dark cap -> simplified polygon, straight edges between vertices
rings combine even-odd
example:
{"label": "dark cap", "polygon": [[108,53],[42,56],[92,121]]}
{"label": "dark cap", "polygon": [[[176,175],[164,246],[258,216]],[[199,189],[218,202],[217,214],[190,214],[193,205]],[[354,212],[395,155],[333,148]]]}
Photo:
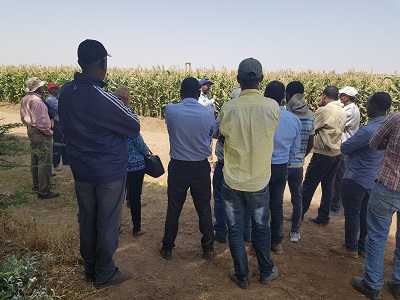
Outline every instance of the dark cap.
{"label": "dark cap", "polygon": [[111,55],[108,54],[107,51],[103,45],[103,44],[98,41],[94,40],[87,39],[80,43],[80,44],[77,51],[78,55],[78,63],[91,63],[99,60]]}
{"label": "dark cap", "polygon": [[263,74],[262,71],[262,66],[260,62],[256,59],[252,58],[247,58],[242,61],[239,65],[238,70],[238,76],[243,79],[257,79],[261,78]]}
{"label": "dark cap", "polygon": [[201,87],[202,86],[208,84],[209,84],[213,85],[214,83],[210,80],[208,78],[204,78],[202,79],[201,79],[199,83]]}

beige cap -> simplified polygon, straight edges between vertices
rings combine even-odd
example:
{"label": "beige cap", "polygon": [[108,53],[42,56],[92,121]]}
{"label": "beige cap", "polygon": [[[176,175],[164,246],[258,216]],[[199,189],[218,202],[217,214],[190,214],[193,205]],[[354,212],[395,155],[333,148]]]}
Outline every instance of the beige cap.
{"label": "beige cap", "polygon": [[46,82],[42,81],[36,77],[31,77],[33,78],[29,78],[26,82],[27,88],[26,87],[25,92],[33,92],[37,90],[40,87],[45,85],[45,83]]}

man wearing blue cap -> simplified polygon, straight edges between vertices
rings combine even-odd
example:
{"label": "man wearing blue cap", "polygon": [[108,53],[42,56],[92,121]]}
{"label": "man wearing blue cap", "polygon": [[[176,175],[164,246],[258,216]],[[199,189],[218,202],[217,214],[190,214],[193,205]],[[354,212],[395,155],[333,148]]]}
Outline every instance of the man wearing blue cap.
{"label": "man wearing blue cap", "polygon": [[79,210],[80,244],[80,252],[83,259],[87,281],[95,281],[95,288],[104,288],[124,282],[132,276],[131,272],[115,266],[113,256],[118,246],[120,218],[126,179],[126,172],[128,160],[127,148],[125,142],[125,137],[134,139],[139,135],[140,125],[137,115],[124,105],[114,93],[106,92],[103,88],[107,85],[104,81],[107,70],[107,51],[101,43],[95,40],[85,40],[78,46],[78,62],[82,69],[82,73],[75,73],[73,81],[67,83],[62,87],[59,100],[59,114],[62,129],[68,141],[66,148],[75,182],[75,187]]}
{"label": "man wearing blue cap", "polygon": [[200,80],[200,95],[198,101],[200,103],[203,105],[212,109],[215,111],[216,110],[215,101],[219,98],[215,95],[214,94],[212,98],[209,93],[211,87],[214,83],[207,78],[204,78]]}

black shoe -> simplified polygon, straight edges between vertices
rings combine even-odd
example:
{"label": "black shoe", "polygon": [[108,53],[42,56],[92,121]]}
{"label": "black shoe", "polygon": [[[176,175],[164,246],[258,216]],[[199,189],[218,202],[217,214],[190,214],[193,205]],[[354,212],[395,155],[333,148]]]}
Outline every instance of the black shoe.
{"label": "black shoe", "polygon": [[238,279],[235,273],[235,269],[234,268],[230,271],[229,275],[230,279],[236,283],[239,287],[243,289],[247,289],[249,286],[249,282],[247,281],[243,281]]}
{"label": "black shoe", "polygon": [[391,281],[388,281],[387,283],[388,291],[393,297],[396,300],[400,300],[400,284],[396,284]]}
{"label": "black shoe", "polygon": [[85,273],[85,280],[88,282],[95,282],[95,273]]}
{"label": "black shoe", "polygon": [[278,270],[276,266],[274,266],[271,273],[268,277],[264,278],[265,279],[260,278],[260,283],[264,285],[265,285],[278,278]]}
{"label": "black shoe", "polygon": [[113,286],[121,283],[127,280],[132,277],[133,273],[129,271],[121,268],[117,268],[116,266],[114,276],[108,281],[104,283],[99,284],[95,283],[95,287],[98,289],[100,289]]}
{"label": "black shoe", "polygon": [[51,192],[47,194],[38,194],[38,198],[45,199],[50,199],[55,198],[60,196],[60,193],[57,193]]}
{"label": "black shoe", "polygon": [[171,260],[172,256],[172,251],[164,250],[162,248],[161,253],[161,255],[163,259],[167,260]]}
{"label": "black shoe", "polygon": [[368,298],[374,300],[379,300],[381,299],[380,290],[376,290],[371,288],[366,284],[362,278],[355,276],[357,277],[353,277],[350,282],[354,289],[366,296]]}
{"label": "black shoe", "polygon": [[203,259],[210,261],[213,260],[214,256],[214,251],[212,250],[208,251],[204,251],[203,254]]}
{"label": "black shoe", "polygon": [[325,227],[327,226],[329,222],[325,222],[321,221],[321,219],[319,217],[313,218],[310,217],[309,220],[311,222],[321,226]]}
{"label": "black shoe", "polygon": [[138,237],[146,233],[146,231],[141,229],[137,230],[133,229],[133,234],[132,232],[133,237]]}

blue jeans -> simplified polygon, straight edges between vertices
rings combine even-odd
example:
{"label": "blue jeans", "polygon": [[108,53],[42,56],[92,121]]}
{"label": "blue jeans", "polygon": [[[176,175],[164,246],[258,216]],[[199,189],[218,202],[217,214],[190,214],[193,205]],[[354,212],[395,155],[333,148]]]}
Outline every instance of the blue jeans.
{"label": "blue jeans", "polygon": [[291,202],[293,206],[291,232],[299,232],[300,227],[301,223],[302,209],[302,197],[301,193],[303,177],[303,167],[299,167],[297,168],[288,168],[288,178],[287,180],[291,195]]}
{"label": "blue jeans", "polygon": [[[380,290],[384,283],[383,277],[384,259],[384,252],[392,220],[393,214],[400,211],[400,192],[393,191],[386,188],[381,183],[377,182],[372,190],[367,211],[367,234],[365,246],[366,251],[365,264],[365,272],[363,278],[369,287]],[[396,238],[396,249],[394,253],[394,262],[392,278],[392,282],[396,284],[400,284],[400,233],[399,228],[400,224],[399,213],[398,216]]]}
{"label": "blue jeans", "polygon": [[55,121],[54,127],[53,130],[53,156],[52,161],[54,169],[55,168],[59,166],[62,157],[62,160],[65,165],[67,160],[66,157],[66,149],[64,144],[63,146],[64,140],[64,135],[61,129],[61,127],[60,122]]}
{"label": "blue jeans", "polygon": [[234,266],[236,275],[239,280],[244,281],[248,281],[248,262],[247,255],[244,244],[244,229],[245,211],[246,207],[250,210],[252,229],[252,244],[255,250],[258,262],[258,266],[260,271],[260,278],[265,279],[271,274],[274,264],[270,258],[271,236],[269,225],[268,223],[270,214],[269,207],[269,190],[268,186],[261,190],[256,192],[249,192],[239,191],[231,188],[223,181],[222,188],[222,198],[225,204],[228,229],[230,251],[234,262]]}
{"label": "blue jeans", "polygon": [[283,196],[286,184],[288,171],[287,168],[287,164],[271,164],[271,176],[269,184],[270,198],[271,224],[270,223],[271,231],[271,244],[279,244],[283,239]]}
{"label": "blue jeans", "polygon": [[[213,187],[214,209],[215,222],[214,224],[215,238],[220,241],[225,241],[227,236],[227,228],[225,210],[225,206],[221,194],[222,185],[223,177],[223,170],[224,162],[218,161],[216,165],[214,170],[213,181]],[[244,241],[251,241],[251,222],[250,213],[248,209],[246,209],[245,217],[244,234]]]}
{"label": "blue jeans", "polygon": [[355,251],[365,252],[365,239],[367,232],[366,218],[367,216],[367,207],[370,194],[370,190],[366,189],[353,180],[344,178],[341,185],[341,197],[344,209],[345,223],[345,245],[348,250]]}

